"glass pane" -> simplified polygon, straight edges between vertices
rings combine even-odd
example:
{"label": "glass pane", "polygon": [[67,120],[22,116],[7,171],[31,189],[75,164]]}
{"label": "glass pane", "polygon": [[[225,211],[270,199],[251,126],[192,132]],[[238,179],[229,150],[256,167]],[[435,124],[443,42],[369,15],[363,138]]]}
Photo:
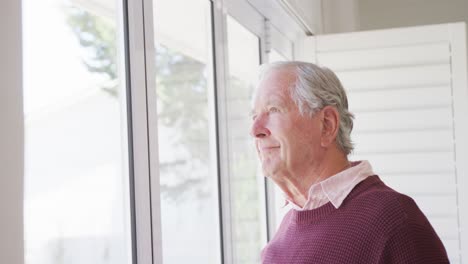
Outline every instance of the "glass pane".
{"label": "glass pane", "polygon": [[233,237],[234,263],[260,263],[260,253],[266,234],[264,203],[264,179],[257,171],[257,158],[253,143],[249,136],[249,127],[250,123],[249,112],[251,108],[250,99],[257,76],[257,70],[260,62],[259,45],[259,38],[228,16],[227,21],[229,83],[227,93],[227,115],[229,155],[229,173],[231,200],[231,210]]}
{"label": "glass pane", "polygon": [[131,232],[128,187],[128,172],[124,76],[120,76],[121,46],[116,37],[122,30],[118,23],[121,19],[114,0],[100,1],[99,6],[87,1],[48,0],[44,1],[23,0],[24,81],[25,151],[25,263],[30,264],[122,264],[131,263]]}
{"label": "glass pane", "polygon": [[211,23],[211,2],[207,0],[154,0],[155,41],[156,45],[156,90],[157,94],[160,172],[162,232],[163,263],[168,264],[191,263],[220,263],[219,219],[215,139],[214,133],[213,82]]}
{"label": "glass pane", "polygon": [[274,49],[273,49],[269,52],[268,56],[269,58],[269,62],[286,61],[288,60],[282,55]]}

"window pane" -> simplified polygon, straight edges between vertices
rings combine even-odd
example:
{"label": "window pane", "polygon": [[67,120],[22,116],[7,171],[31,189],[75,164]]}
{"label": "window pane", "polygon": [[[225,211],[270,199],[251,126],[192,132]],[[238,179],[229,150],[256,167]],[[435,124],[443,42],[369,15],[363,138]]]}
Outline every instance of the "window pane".
{"label": "window pane", "polygon": [[114,0],[100,1],[99,8],[88,1],[49,0],[45,1],[23,0],[23,10],[25,146],[25,256],[27,264],[75,264],[103,263],[122,264],[131,263],[131,248],[127,149],[124,75],[120,75],[117,65],[121,63],[121,48],[116,37],[122,30],[117,21],[121,21]]}
{"label": "window pane", "polygon": [[227,113],[229,160],[229,177],[230,181],[232,229],[233,231],[234,263],[260,263],[260,253],[266,234],[264,203],[264,179],[257,171],[257,158],[252,141],[249,136],[249,127],[250,123],[249,112],[251,108],[250,99],[253,89],[253,84],[257,78],[257,69],[259,65],[259,39],[229,16],[227,22],[229,83],[227,93]]}
{"label": "window pane", "polygon": [[154,0],[154,9],[156,56],[156,86],[158,110],[158,121],[160,173],[162,233],[163,263],[168,264],[191,263],[220,263],[219,219],[215,139],[214,133],[213,80],[211,25],[211,2],[207,0]]}

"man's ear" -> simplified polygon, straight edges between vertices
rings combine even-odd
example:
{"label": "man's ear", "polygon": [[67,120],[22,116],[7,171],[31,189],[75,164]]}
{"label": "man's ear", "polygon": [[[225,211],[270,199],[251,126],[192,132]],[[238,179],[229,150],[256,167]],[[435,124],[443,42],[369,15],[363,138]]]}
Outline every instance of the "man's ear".
{"label": "man's ear", "polygon": [[335,107],[331,106],[326,106],[321,110],[322,114],[322,131],[321,146],[323,147],[327,147],[334,142],[337,136],[339,128],[339,122],[340,118],[338,110]]}

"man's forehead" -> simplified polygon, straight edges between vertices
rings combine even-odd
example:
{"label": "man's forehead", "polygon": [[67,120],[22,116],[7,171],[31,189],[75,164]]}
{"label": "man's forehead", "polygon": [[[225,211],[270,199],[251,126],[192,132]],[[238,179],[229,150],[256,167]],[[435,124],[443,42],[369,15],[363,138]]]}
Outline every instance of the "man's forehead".
{"label": "man's forehead", "polygon": [[278,69],[272,69],[267,72],[262,76],[260,81],[257,85],[251,100],[251,107],[254,108],[260,101],[264,102],[275,98],[278,100],[287,100],[289,97],[289,87],[292,86],[296,79],[296,76],[292,68],[282,68]]}
{"label": "man's forehead", "polygon": [[254,106],[258,104],[270,102],[275,101],[280,102],[284,101],[288,98],[289,94],[286,92],[289,91],[279,84],[272,84],[274,85],[270,85],[260,86],[258,87],[254,97],[253,102]]}
{"label": "man's forehead", "polygon": [[289,104],[291,100],[290,94],[288,88],[280,85],[272,85],[274,86],[269,86],[264,89],[260,87],[258,88],[260,89],[253,99],[252,108],[261,107],[271,104],[280,105],[285,105]]}

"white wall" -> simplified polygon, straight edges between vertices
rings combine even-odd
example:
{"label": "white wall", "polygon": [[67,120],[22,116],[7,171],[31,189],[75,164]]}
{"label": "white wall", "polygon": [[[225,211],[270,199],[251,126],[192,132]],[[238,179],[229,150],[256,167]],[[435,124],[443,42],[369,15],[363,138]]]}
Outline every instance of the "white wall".
{"label": "white wall", "polygon": [[17,264],[23,264],[23,127],[22,90],[21,21],[21,1],[15,0],[2,0],[0,7],[0,33],[2,37],[0,44],[0,126],[0,235],[0,263]]}

